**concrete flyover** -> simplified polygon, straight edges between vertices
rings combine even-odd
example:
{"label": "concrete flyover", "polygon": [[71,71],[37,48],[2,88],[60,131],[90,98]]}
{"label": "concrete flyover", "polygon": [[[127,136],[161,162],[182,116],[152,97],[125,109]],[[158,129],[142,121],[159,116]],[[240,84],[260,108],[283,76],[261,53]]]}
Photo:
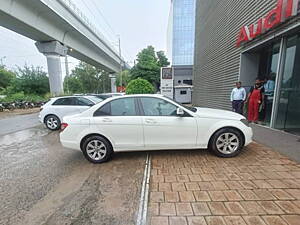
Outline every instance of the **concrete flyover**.
{"label": "concrete flyover", "polygon": [[0,25],[36,41],[36,45],[41,53],[47,57],[49,78],[50,78],[50,88],[52,93],[57,94],[62,93],[62,78],[60,56],[69,55],[112,73],[119,72],[121,60],[118,53],[109,43],[105,38],[88,20],[77,7],[69,0],[0,0]]}

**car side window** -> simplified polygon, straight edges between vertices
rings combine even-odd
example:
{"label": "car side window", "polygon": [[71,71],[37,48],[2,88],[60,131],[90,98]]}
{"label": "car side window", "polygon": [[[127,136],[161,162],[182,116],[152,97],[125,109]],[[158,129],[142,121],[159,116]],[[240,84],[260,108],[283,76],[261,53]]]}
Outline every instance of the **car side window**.
{"label": "car side window", "polygon": [[85,106],[89,106],[94,105],[94,103],[88,99],[80,97],[76,97],[78,98],[75,98],[75,103],[76,105]]}
{"label": "car side window", "polygon": [[110,116],[111,114],[111,103],[108,103],[104,105],[99,108],[99,109],[94,112],[94,117],[106,116]]}
{"label": "car side window", "polygon": [[57,99],[52,105],[74,105],[74,98],[59,98],[61,99]]}
{"label": "car side window", "polygon": [[148,98],[140,98],[141,100],[142,106],[144,113],[145,116],[176,116],[177,106],[174,105],[162,99],[156,98],[146,97]]}
{"label": "car side window", "polygon": [[135,99],[133,98],[123,98],[121,99],[117,99],[110,102],[102,106],[97,110],[94,113],[94,117],[105,116],[135,116],[137,115],[135,105]]}
{"label": "car side window", "polygon": [[111,115],[114,116],[135,116],[137,115],[135,107],[135,99],[133,98],[123,98],[119,99],[111,101]]}

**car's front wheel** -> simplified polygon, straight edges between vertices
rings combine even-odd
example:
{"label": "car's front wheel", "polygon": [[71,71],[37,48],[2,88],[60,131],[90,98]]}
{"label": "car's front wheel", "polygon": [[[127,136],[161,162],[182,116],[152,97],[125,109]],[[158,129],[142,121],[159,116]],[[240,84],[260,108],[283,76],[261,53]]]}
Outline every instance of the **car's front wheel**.
{"label": "car's front wheel", "polygon": [[57,130],[59,129],[61,125],[61,121],[60,120],[57,116],[53,115],[48,115],[50,116],[47,116],[45,120],[45,124],[48,129],[53,130],[51,131]]}
{"label": "car's front wheel", "polygon": [[113,153],[113,149],[110,143],[104,138],[100,136],[95,135],[88,138],[84,141],[82,150],[84,155],[87,160],[93,163],[102,163],[109,160],[111,157]]}
{"label": "car's front wheel", "polygon": [[223,128],[216,132],[213,136],[210,141],[209,148],[213,153],[220,157],[224,157],[226,158],[233,157],[237,155],[241,152],[242,149],[244,144],[243,137],[239,131],[235,129],[231,128]]}

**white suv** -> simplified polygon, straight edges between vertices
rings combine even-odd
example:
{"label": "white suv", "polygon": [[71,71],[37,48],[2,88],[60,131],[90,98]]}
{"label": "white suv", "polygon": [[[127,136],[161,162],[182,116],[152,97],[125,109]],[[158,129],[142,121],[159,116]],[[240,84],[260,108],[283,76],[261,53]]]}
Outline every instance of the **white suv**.
{"label": "white suv", "polygon": [[39,118],[40,122],[45,124],[48,129],[52,130],[56,130],[60,129],[61,124],[61,120],[62,122],[64,116],[68,115],[72,115],[81,113],[98,103],[102,101],[102,99],[100,99],[94,96],[63,96],[65,97],[61,97],[53,98],[44,105],[41,108],[40,115],[39,113]]}

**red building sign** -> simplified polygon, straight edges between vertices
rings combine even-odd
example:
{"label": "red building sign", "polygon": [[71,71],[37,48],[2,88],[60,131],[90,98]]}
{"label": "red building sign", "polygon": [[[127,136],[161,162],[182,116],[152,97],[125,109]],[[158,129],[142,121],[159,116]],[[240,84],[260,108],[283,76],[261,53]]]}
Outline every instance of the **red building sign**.
{"label": "red building sign", "polygon": [[272,10],[264,17],[259,19],[256,24],[251,24],[250,26],[246,26],[242,27],[239,33],[237,43],[236,43],[238,48],[242,43],[244,43],[250,41],[256,37],[271,29],[291,17],[296,16],[298,12],[298,8],[300,0],[278,0],[276,8]]}

